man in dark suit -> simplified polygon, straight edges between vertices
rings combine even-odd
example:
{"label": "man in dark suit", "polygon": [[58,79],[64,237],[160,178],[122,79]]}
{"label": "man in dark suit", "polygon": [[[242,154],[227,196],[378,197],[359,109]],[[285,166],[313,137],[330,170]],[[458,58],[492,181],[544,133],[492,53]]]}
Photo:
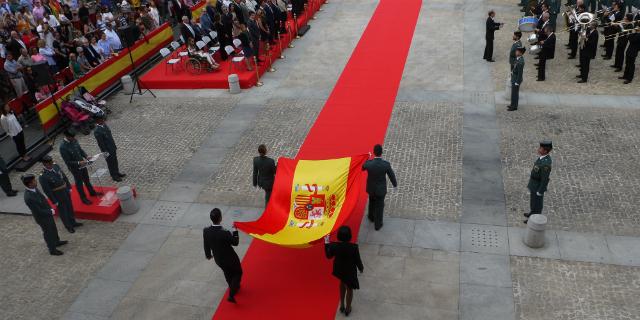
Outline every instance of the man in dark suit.
{"label": "man in dark suit", "polygon": [[522,55],[523,55],[526,50],[524,47],[517,47],[516,50],[516,60],[514,64],[513,68],[511,72],[511,104],[507,108],[508,111],[514,111],[518,109],[519,95],[519,88],[522,83],[523,79],[523,72],[525,63]]}
{"label": "man in dark suit", "polygon": [[544,31],[547,35],[546,39],[540,42],[540,44],[542,47],[539,57],[538,72],[537,81],[545,81],[546,61],[554,58],[556,39],[555,33],[553,32],[551,26],[546,26]]}
{"label": "man in dark suit", "polygon": [[595,24],[590,24],[588,28],[585,42],[584,47],[580,49],[580,73],[579,78],[581,78],[577,83],[586,83],[588,80],[589,71],[590,67],[590,60],[595,59],[598,42],[598,34]]}
{"label": "man in dark suit", "polygon": [[484,59],[490,62],[494,62],[493,57],[492,59],[493,53],[493,48],[494,32],[500,28],[502,24],[494,21],[495,16],[495,12],[491,9],[488,13],[488,17],[486,21],[486,32],[485,36],[486,42],[483,58]]}
{"label": "man in dark suit", "polygon": [[[604,28],[603,34],[605,38],[604,44],[605,52],[602,56],[605,60],[610,60],[613,54],[615,45],[615,36],[613,36],[618,30],[619,25],[609,25]],[[607,17],[608,22],[620,22],[624,17],[624,13],[620,9],[620,5],[618,2],[614,2],[612,6],[612,10]]]}
{"label": "man in dark suit", "polygon": [[0,155],[0,186],[5,193],[8,197],[13,197],[17,195],[17,191],[13,189],[9,176],[9,171],[3,158]]}
{"label": "man in dark suit", "polygon": [[388,176],[394,188],[397,188],[397,183],[394,171],[393,171],[389,162],[382,159],[382,146],[378,144],[373,147],[374,159],[368,160],[364,163],[363,167],[368,173],[366,190],[369,195],[369,204],[368,219],[374,223],[375,230],[379,230],[383,225],[384,198],[385,198],[387,191],[387,185],[386,178]]}
{"label": "man in dark suit", "polygon": [[11,39],[7,42],[6,49],[17,59],[21,54],[21,49],[28,49],[26,44],[20,39],[20,37],[16,31],[11,31],[10,35]]}
{"label": "man in dark suit", "polygon": [[85,184],[91,196],[98,196],[103,194],[95,191],[91,183],[86,165],[89,164],[86,153],[82,149],[75,138],[75,133],[69,130],[65,130],[64,135],[65,136],[60,146],[60,154],[69,170],[73,175],[77,191],[83,203],[88,205],[92,203],[86,196],[84,189]]}
{"label": "man in dark suit", "polygon": [[233,247],[239,245],[239,236],[237,230],[231,232],[225,229],[220,225],[222,218],[222,214],[219,208],[214,208],[210,213],[210,218],[212,222],[212,226],[204,228],[203,232],[205,256],[209,260],[213,257],[215,262],[222,270],[226,281],[229,287],[229,291],[228,302],[236,303],[235,296],[239,289],[243,271],[240,260]]}
{"label": "man in dark suit", "polygon": [[94,131],[94,135],[96,139],[98,145],[101,152],[107,152],[106,160],[109,172],[111,176],[114,181],[119,182],[123,180],[121,179],[127,175],[122,173],[119,170],[119,166],[116,152],[117,148],[110,129],[106,124],[104,115],[100,115],[95,117],[96,121],[96,126]]}
{"label": "man in dark suit", "polygon": [[[609,67],[615,68],[615,72],[621,72],[624,65],[625,52],[627,47],[628,41],[628,36],[625,34],[619,34],[617,37],[614,64]],[[628,14],[624,17],[622,25],[614,31],[617,32],[621,32],[629,29],[632,27],[630,22],[633,18],[633,14]]]}
{"label": "man in dark suit", "polygon": [[234,0],[231,4],[236,15],[236,17],[238,21],[238,23],[246,25],[246,21],[247,22],[245,18],[248,18],[248,14],[246,5],[242,5],[241,0]]}
{"label": "man in dark suit", "polygon": [[[546,140],[541,142],[537,151],[538,153],[538,157],[535,162],[531,172],[527,188],[530,190],[530,212],[523,215],[527,218],[534,214],[541,214],[543,207],[544,192],[546,192],[549,181],[549,178],[552,166],[552,161],[549,155],[552,149],[552,141]],[[523,221],[526,225],[527,220]]]}
{"label": "man in dark suit", "polygon": [[273,186],[275,180],[276,168],[276,164],[274,160],[266,156],[267,150],[266,146],[262,143],[258,148],[259,156],[253,158],[253,186],[262,188],[265,192],[265,206],[268,202],[273,188]]}
{"label": "man in dark suit", "polygon": [[625,67],[623,76],[618,79],[625,79],[624,84],[628,84],[632,82],[634,77],[635,69],[635,62],[637,58],[640,47],[640,33],[636,32],[628,35],[628,45],[625,56]]}
{"label": "man in dark suit", "polygon": [[180,21],[180,20],[183,16],[187,16],[189,20],[192,18],[192,14],[190,9],[187,5],[186,6],[182,0],[171,0],[172,4],[172,9],[174,17],[174,21]]}
{"label": "man in dark suit", "polygon": [[196,42],[201,40],[201,35],[198,29],[190,23],[190,19],[186,16],[182,16],[182,23],[180,26],[181,34],[186,44],[189,38],[194,38]]}
{"label": "man in dark suit", "polygon": [[39,181],[43,191],[49,200],[56,205],[60,217],[66,229],[71,233],[75,233],[75,228],[84,225],[81,223],[76,222],[71,197],[71,185],[67,177],[59,166],[53,162],[53,160],[49,155],[45,155],[41,160],[44,167],[42,174],[40,176]]}
{"label": "man in dark suit", "polygon": [[41,227],[44,239],[51,255],[59,256],[64,254],[56,248],[58,247],[67,244],[67,241],[61,241],[59,238],[56,225],[53,217],[54,211],[51,207],[42,193],[37,188],[37,183],[34,175],[30,174],[26,174],[21,177],[22,181],[26,188],[24,196],[25,203],[32,213],[32,215],[37,224]]}

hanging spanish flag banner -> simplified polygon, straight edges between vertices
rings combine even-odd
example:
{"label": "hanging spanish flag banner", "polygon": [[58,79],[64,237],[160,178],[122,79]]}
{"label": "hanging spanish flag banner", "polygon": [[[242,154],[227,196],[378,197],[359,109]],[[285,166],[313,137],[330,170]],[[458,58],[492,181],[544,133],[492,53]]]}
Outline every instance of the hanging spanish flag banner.
{"label": "hanging spanish flag banner", "polygon": [[322,160],[305,160],[282,158],[278,160],[277,172],[273,191],[269,202],[261,217],[257,221],[235,223],[236,227],[254,237],[273,244],[290,247],[306,247],[340,227],[352,212],[365,185],[364,174],[362,170],[362,164],[368,159],[367,154],[345,158]]}

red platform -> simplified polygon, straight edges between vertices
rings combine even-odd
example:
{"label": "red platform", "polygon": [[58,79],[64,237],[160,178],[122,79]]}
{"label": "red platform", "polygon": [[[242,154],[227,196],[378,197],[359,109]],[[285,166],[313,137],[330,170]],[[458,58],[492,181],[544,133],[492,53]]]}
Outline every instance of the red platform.
{"label": "red platform", "polygon": [[[81,219],[103,221],[112,222],[117,219],[121,212],[120,203],[116,195],[117,187],[110,187],[94,186],[97,192],[103,192],[103,195],[98,197],[89,196],[89,200],[92,201],[92,205],[87,205],[82,202],[74,185],[72,189],[71,196],[76,219]],[[57,209],[53,204],[52,207],[56,209],[56,215],[57,213]]]}
{"label": "red platform", "polygon": [[[246,89],[255,85],[257,81],[257,77],[254,64],[252,63],[254,70],[248,71],[244,62],[241,63],[232,68],[230,58],[226,61],[222,61],[217,53],[214,58],[216,62],[220,64],[220,68],[212,72],[204,72],[200,74],[192,74],[185,70],[184,63],[187,59],[185,56],[179,66],[173,66],[167,65],[166,61],[173,58],[177,58],[177,53],[174,52],[145,74],[139,80],[143,88],[156,89],[228,89],[228,75],[234,73],[238,75],[241,88]],[[271,59],[274,63],[281,54],[280,47],[284,51],[295,36],[295,32],[301,27],[307,24],[308,21],[313,15],[319,7],[313,6],[307,9],[308,12],[297,18],[298,28],[294,28],[294,22],[291,17],[287,22],[292,31],[291,34],[285,34],[281,35],[281,39],[275,45],[271,46]],[[258,71],[261,77],[271,66],[267,53],[261,43],[260,54],[260,60],[265,61],[260,65],[258,65]],[[184,51],[183,47],[176,51]]]}

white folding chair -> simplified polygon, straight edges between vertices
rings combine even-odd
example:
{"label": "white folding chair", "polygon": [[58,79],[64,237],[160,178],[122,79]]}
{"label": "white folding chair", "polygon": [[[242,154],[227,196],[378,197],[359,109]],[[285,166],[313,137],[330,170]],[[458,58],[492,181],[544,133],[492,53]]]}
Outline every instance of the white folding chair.
{"label": "white folding chair", "polygon": [[210,35],[212,40],[215,40],[217,37],[217,33],[216,31],[212,31],[208,34]]}
{"label": "white folding chair", "polygon": [[234,39],[233,41],[233,45],[237,48],[239,48],[240,47],[242,43],[240,39]]}
{"label": "white folding chair", "polygon": [[[178,58],[172,58],[168,60],[167,61],[165,67],[165,75],[167,71],[167,66],[170,65],[172,66],[172,71],[175,71],[173,67],[177,64],[182,60]],[[164,58],[165,58],[171,55],[171,51],[167,48],[161,48],[160,51],[161,56]]]}
{"label": "white folding chair", "polygon": [[172,41],[170,44],[170,45],[173,49],[174,51],[178,49],[180,46],[180,44],[176,41]]}
{"label": "white folding chair", "polygon": [[196,44],[197,48],[201,50],[205,47],[206,43],[205,45],[205,42],[201,41],[197,41]]}
{"label": "white folding chair", "polygon": [[211,42],[211,38],[207,36],[203,36],[202,39],[202,40],[205,44],[209,44]]}
{"label": "white folding chair", "polygon": [[232,64],[231,62],[229,69],[230,74],[235,67],[237,63],[242,63],[245,58],[244,56],[235,56],[235,50],[233,46],[229,45],[227,45],[224,49],[231,59]]}
{"label": "white folding chair", "polygon": [[181,40],[179,41],[183,44],[186,44],[186,41],[182,35],[181,35],[179,39]]}

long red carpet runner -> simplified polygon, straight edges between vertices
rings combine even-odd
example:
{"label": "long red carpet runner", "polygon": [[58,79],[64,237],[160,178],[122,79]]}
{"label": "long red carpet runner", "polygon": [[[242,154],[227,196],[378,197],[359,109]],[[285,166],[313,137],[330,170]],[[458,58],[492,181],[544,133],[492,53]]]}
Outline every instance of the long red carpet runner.
{"label": "long red carpet runner", "polygon": [[[310,131],[297,157],[303,159],[334,158],[366,153],[370,151],[375,143],[383,143],[421,6],[421,0],[381,0],[333,91]],[[289,319],[322,320],[335,318],[339,296],[338,282],[331,274],[331,262],[325,258],[323,246],[319,245],[306,249],[294,249],[275,246],[254,239],[242,262],[244,271],[241,292],[237,295],[238,305],[227,303],[225,295],[212,319],[252,320],[257,319]],[[364,196],[348,222],[355,234],[358,233],[366,201]],[[356,305],[353,312],[358,312]]]}

